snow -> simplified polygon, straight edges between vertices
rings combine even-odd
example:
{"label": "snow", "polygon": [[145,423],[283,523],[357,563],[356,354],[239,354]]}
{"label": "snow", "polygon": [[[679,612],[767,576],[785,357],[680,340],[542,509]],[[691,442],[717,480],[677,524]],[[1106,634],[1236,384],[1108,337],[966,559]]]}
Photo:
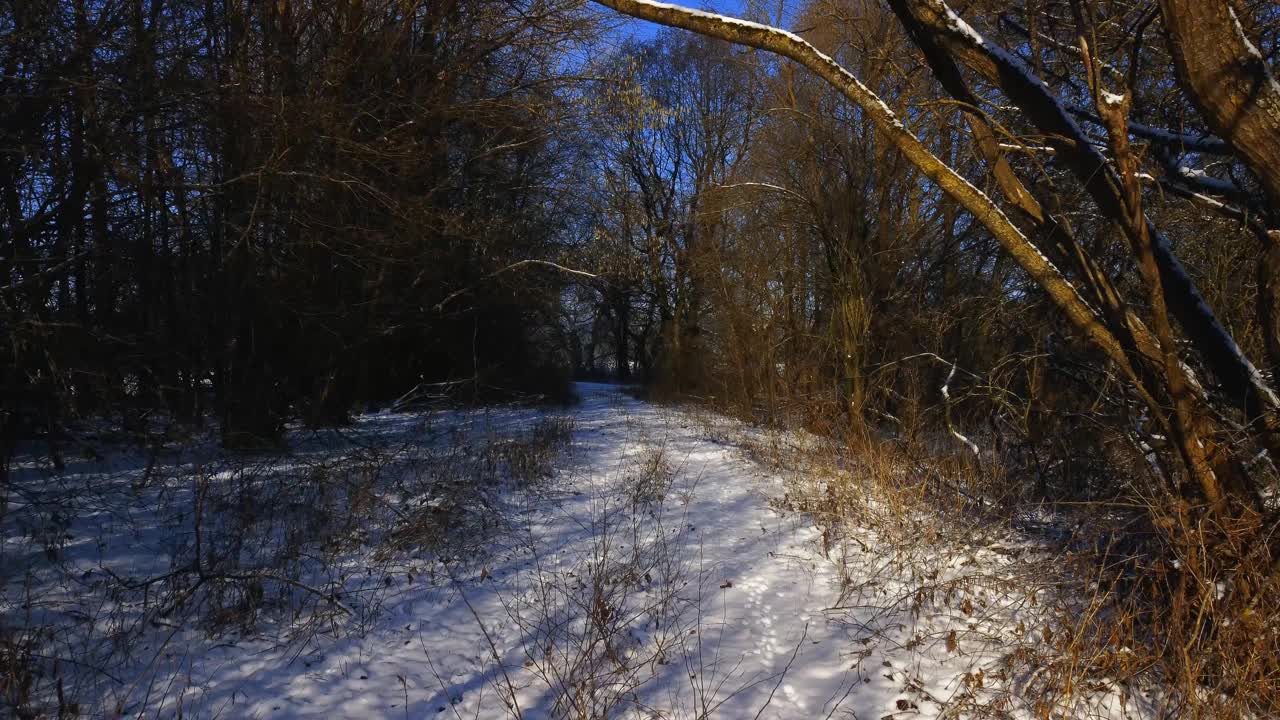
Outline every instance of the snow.
{"label": "snow", "polygon": [[1280,95],[1280,83],[1271,72],[1262,54],[1249,38],[1234,9],[1228,4],[1227,10],[1237,35],[1252,58],[1260,69],[1275,95]]}
{"label": "snow", "polygon": [[[245,483],[245,463],[198,442],[156,463],[130,453],[101,462],[75,461],[59,475],[29,457],[18,468],[30,489],[4,519],[0,561],[5,584],[0,627],[55,627],[61,640],[47,648],[82,664],[62,663],[68,688],[91,716],[110,716],[118,705],[129,717],[246,718],[376,717],[380,718],[621,717],[938,717],[980,707],[1029,718],[1037,715],[1030,701],[1051,674],[1016,657],[1050,658],[1052,647],[1037,631],[1052,614],[1042,563],[1057,562],[1040,544],[1008,529],[972,528],[947,515],[948,526],[963,529],[945,541],[903,543],[936,531],[892,532],[894,526],[938,528],[938,518],[908,514],[887,523],[870,522],[887,507],[869,490],[859,500],[861,522],[820,529],[811,515],[824,499],[849,491],[830,474],[812,471],[796,460],[824,441],[805,434],[768,432],[726,419],[639,402],[608,385],[579,384],[582,402],[569,412],[513,407],[466,411],[366,415],[338,438],[295,431],[292,457],[252,459],[257,478],[322,467],[334,473],[375,456],[379,461],[350,473],[377,472],[370,514],[325,564],[297,560],[293,603],[263,611],[252,629],[212,631],[195,616],[155,612],[161,587],[192,539],[192,479],[205,469],[209,504],[218,484]],[[432,550],[394,541],[397,524],[459,501],[450,477],[422,458],[445,459],[454,473],[488,467],[476,444],[509,449],[549,421],[573,427],[572,441],[539,483],[496,482],[476,536]],[[38,486],[82,491],[78,516],[61,529],[68,541],[48,559],[27,542],[39,527]],[[1153,710],[1145,700],[1104,679],[1073,706],[1100,718],[1147,717]],[[150,602],[107,579],[153,579]],[[207,514],[205,543],[229,516]],[[426,485],[411,493],[410,479],[426,475]],[[266,562],[269,553],[254,549],[245,555]]]}
{"label": "snow", "polygon": [[776,27],[730,16],[652,0],[626,0],[631,4],[672,12],[694,19],[729,26],[738,30],[774,36],[814,57],[859,94],[882,115],[882,119],[889,125],[905,131],[905,126],[884,101],[854,75],[829,56],[795,33]]}
{"label": "snow", "polygon": [[1107,90],[1103,89],[1100,92],[1100,98],[1104,104],[1115,106],[1121,106],[1125,102],[1126,94],[1121,94],[1113,93]]}
{"label": "snow", "polygon": [[1193,168],[1183,165],[1177,165],[1173,168],[1178,177],[1191,182],[1200,187],[1229,196],[1236,197],[1241,195],[1240,188],[1233,183],[1210,175],[1202,169]]}
{"label": "snow", "polygon": [[1172,145],[1181,145],[1193,151],[1223,154],[1229,153],[1230,149],[1225,141],[1212,135],[1200,134],[1181,133],[1140,123],[1129,121],[1127,125],[1129,130],[1136,135],[1160,141]]}
{"label": "snow", "polygon": [[1050,146],[1038,145],[1027,145],[1012,143],[999,143],[999,149],[1008,151],[1027,152],[1036,152],[1048,154],[1056,154],[1056,149]]}
{"label": "snow", "polygon": [[1087,141],[1087,136],[1067,111],[1059,99],[1039,77],[1018,57],[997,44],[987,42],[984,36],[966,22],[942,0],[938,0],[938,4],[944,13],[948,29],[970,43],[986,52],[1006,70],[1019,74],[1028,86],[1041,88],[1043,100],[1054,105],[1071,138],[1086,145],[1095,154],[1100,154]]}
{"label": "snow", "polygon": [[1207,302],[1199,292],[1189,274],[1173,252],[1168,240],[1161,232],[1152,228],[1151,234],[1154,251],[1165,259],[1165,269],[1169,275],[1177,277],[1189,290],[1189,295],[1196,304],[1196,310],[1209,330],[1218,337],[1218,342],[1229,352],[1237,366],[1242,368],[1248,382],[1268,408],[1280,407],[1280,398],[1270,386],[1267,380],[1221,324]]}
{"label": "snow", "polygon": [[[980,451],[977,445],[967,437],[954,428],[948,419],[949,432],[961,442],[976,456],[980,456]],[[957,367],[953,362],[946,379],[940,389],[945,402],[950,403],[951,401],[949,386],[954,377]]]}

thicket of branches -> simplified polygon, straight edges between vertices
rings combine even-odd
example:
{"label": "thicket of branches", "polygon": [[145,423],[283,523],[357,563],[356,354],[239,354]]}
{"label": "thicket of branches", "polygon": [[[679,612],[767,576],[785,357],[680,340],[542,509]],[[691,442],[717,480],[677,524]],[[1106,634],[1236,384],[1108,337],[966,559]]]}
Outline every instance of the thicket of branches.
{"label": "thicket of branches", "polygon": [[153,0],[9,0],[0,7],[0,193],[1,426],[6,461],[18,441],[44,436],[55,443],[79,422],[108,414],[135,425],[153,411],[187,422],[215,417],[229,446],[274,444],[286,419],[341,423],[354,409],[397,398],[418,384],[471,379],[472,386],[520,389],[540,382],[529,369],[549,362],[537,329],[552,323],[559,291],[545,273],[521,273],[519,286],[497,271],[523,259],[553,257],[570,224],[561,184],[574,154],[564,148],[565,53],[590,27],[579,11],[557,0],[512,4],[492,0],[293,2]]}

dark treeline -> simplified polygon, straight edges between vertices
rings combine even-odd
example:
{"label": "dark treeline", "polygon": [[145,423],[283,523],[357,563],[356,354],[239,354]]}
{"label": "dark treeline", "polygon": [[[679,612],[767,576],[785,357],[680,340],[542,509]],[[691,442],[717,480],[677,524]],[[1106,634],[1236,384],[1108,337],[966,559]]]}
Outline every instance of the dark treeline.
{"label": "dark treeline", "polygon": [[110,413],[128,423],[157,408],[185,421],[215,416],[229,445],[274,443],[287,417],[333,423],[367,403],[396,398],[420,383],[479,377],[479,384],[518,389],[535,381],[531,369],[546,363],[534,331],[553,322],[558,289],[552,283],[515,285],[492,273],[522,259],[552,257],[568,223],[559,192],[566,152],[550,128],[562,124],[564,54],[587,27],[579,17],[550,1],[511,5],[498,0],[291,2],[155,0],[7,0],[0,9],[0,106],[4,115],[0,139],[0,319],[4,340],[2,376],[4,456],[21,437],[57,436],[79,420]]}

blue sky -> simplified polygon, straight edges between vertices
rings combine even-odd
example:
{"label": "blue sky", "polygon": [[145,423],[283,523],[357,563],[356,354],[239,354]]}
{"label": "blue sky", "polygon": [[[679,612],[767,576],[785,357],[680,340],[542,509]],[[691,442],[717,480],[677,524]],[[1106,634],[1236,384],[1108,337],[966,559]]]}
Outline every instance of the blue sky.
{"label": "blue sky", "polygon": [[[790,18],[805,4],[800,0],[663,0],[663,1],[743,18],[753,15],[758,20],[760,13],[749,13],[747,7],[764,8],[765,17],[775,18],[780,11],[787,20],[781,23],[784,27],[790,27]],[[631,18],[597,4],[594,9],[617,22],[613,31],[605,36],[602,44],[587,52],[599,52],[602,48],[613,47],[629,38],[641,41],[652,39],[662,26],[653,23]]]}
{"label": "blue sky", "polygon": [[[745,15],[744,0],[699,0],[695,1],[683,0],[663,0],[665,1],[734,16],[741,17]],[[633,37],[639,39],[652,37],[655,33],[658,26],[652,23],[628,18],[619,29],[618,34],[622,37]]]}

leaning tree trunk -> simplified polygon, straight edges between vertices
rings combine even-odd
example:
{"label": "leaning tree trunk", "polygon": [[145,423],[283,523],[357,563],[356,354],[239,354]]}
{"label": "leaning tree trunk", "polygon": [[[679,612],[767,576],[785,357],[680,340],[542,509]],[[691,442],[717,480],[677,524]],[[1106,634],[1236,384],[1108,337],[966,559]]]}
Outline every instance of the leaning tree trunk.
{"label": "leaning tree trunk", "polygon": [[[1280,254],[1280,86],[1255,44],[1249,39],[1234,9],[1225,0],[1160,0],[1161,14],[1181,85],[1209,127],[1257,177],[1266,197],[1265,227],[1255,229],[1264,250],[1258,262],[1258,315],[1273,376],[1280,371]],[[1274,432],[1280,425],[1275,408],[1267,407],[1265,422]]]}

